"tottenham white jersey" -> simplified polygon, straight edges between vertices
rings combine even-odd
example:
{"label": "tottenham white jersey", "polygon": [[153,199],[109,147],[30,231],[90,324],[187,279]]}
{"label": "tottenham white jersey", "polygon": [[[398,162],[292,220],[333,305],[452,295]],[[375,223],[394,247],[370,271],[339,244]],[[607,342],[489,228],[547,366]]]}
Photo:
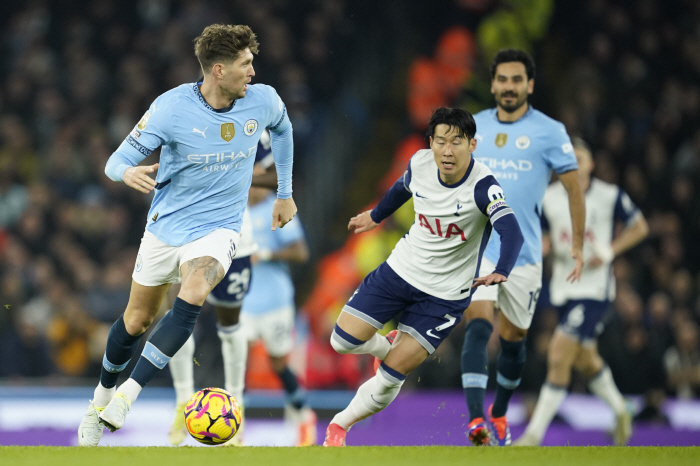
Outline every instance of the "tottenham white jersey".
{"label": "tottenham white jersey", "polygon": [[430,295],[447,300],[461,300],[470,296],[473,280],[491,232],[491,223],[505,215],[512,215],[512,210],[507,207],[502,190],[489,169],[483,164],[473,159],[464,178],[456,184],[450,185],[442,183],[432,150],[419,150],[412,158],[404,178],[405,187],[412,193],[416,220],[408,232],[397,244],[387,262],[398,275],[412,286]]}
{"label": "tottenham white jersey", "polygon": [[[552,278],[550,284],[550,297],[553,305],[560,306],[573,299],[613,300],[615,296],[615,284],[612,272],[612,263],[593,268],[584,265],[580,281],[573,283],[565,281],[568,275],[575,266],[575,261],[571,258],[572,232],[567,193],[562,183],[558,181],[548,187],[544,197],[543,210],[545,228],[548,227],[552,245],[553,261]],[[628,223],[635,221],[639,211],[628,196],[617,186],[592,178],[590,186],[585,194],[586,212],[583,253],[585,265],[594,255],[596,248],[612,244],[615,221],[619,220]]]}

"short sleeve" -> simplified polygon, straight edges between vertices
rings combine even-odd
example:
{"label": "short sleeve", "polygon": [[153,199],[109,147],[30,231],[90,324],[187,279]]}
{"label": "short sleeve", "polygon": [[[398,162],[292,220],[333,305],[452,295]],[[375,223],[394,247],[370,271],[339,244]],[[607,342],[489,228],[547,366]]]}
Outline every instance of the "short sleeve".
{"label": "short sleeve", "polygon": [[127,154],[131,153],[136,156],[147,157],[156,149],[171,142],[173,112],[167,111],[170,106],[163,96],[155,100],[123,142],[118,150]]}
{"label": "short sleeve", "polygon": [[500,218],[506,215],[513,214],[512,209],[507,205],[504,192],[499,184],[493,175],[489,175],[477,182],[474,192],[474,197],[476,204],[480,211],[490,219],[491,225]]}
{"label": "short sleeve", "polygon": [[547,143],[544,152],[544,158],[546,162],[558,175],[578,168],[578,164],[574,153],[573,146],[563,124],[557,122],[557,127],[553,129],[547,139]]}
{"label": "short sleeve", "polygon": [[634,219],[639,212],[639,210],[626,192],[619,188],[614,210],[614,217],[616,220],[620,220],[627,224]]}

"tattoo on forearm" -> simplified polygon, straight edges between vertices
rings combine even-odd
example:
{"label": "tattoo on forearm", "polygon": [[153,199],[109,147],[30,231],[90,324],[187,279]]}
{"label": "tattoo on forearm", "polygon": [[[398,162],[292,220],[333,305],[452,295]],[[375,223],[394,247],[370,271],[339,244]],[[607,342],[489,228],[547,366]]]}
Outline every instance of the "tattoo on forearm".
{"label": "tattoo on forearm", "polygon": [[187,265],[191,274],[196,273],[200,270],[208,284],[213,288],[223,277],[224,274],[223,269],[218,261],[211,257],[207,256],[205,257],[201,257],[187,261]]}

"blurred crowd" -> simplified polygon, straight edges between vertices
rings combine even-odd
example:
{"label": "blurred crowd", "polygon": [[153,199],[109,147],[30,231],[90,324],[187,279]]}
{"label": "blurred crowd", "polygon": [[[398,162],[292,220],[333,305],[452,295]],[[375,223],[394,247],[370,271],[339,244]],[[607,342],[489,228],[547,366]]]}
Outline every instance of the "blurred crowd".
{"label": "blurred crowd", "polygon": [[[275,86],[287,104],[294,126],[297,151],[295,178],[303,181],[304,148],[342,70],[342,57],[330,53],[350,43],[341,26],[345,1],[297,2],[279,0],[215,2],[148,0],[129,2],[102,0],[71,2],[57,0],[24,2],[2,20],[0,67],[0,327],[0,377],[97,374],[107,331],[127,303],[132,268],[150,198],[108,180],[102,172],[107,159],[158,93],[200,76],[190,40],[211,22],[248,23],[261,37],[261,54],[255,61],[258,80]],[[666,394],[687,398],[700,397],[700,243],[700,96],[700,3],[693,0],[659,1],[588,0],[581,2],[555,2],[539,15],[537,25],[514,30],[540,31],[530,38],[538,69],[533,105],[565,123],[570,134],[582,137],[593,147],[596,177],[622,186],[644,213],[651,227],[650,239],[615,261],[618,295],[606,320],[599,347],[623,393],[646,395],[646,418],[664,418],[659,409]],[[497,25],[493,15],[476,34],[478,52],[460,95],[451,100],[473,111],[493,105],[488,89],[488,55],[505,35],[490,33]],[[536,394],[544,379],[547,343],[558,321],[544,288],[528,342],[529,358],[522,390]],[[462,325],[409,380],[409,385],[420,387],[460,387],[459,357],[463,335]],[[479,5],[479,14],[498,10],[499,18],[514,14],[516,1],[454,2]],[[339,385],[357,384],[360,368]],[[585,381],[575,378],[572,390],[585,391]],[[492,359],[497,355],[497,338],[489,345]],[[339,378],[316,385],[337,388]],[[317,373],[323,375],[328,368],[319,360]]]}
{"label": "blurred crowd", "polygon": [[109,180],[103,172],[107,160],[158,94],[183,83],[195,81],[202,73],[194,56],[192,40],[209,24],[219,22],[249,24],[259,37],[261,54],[255,59],[256,81],[274,86],[287,105],[296,134],[296,186],[303,185],[303,156],[311,125],[331,93],[341,62],[330,51],[346,40],[336,25],[343,19],[344,1],[245,1],[95,0],[32,0],[1,5],[0,24],[0,309],[0,377],[63,375],[97,375],[109,326],[125,310],[136,255],[151,198]]}

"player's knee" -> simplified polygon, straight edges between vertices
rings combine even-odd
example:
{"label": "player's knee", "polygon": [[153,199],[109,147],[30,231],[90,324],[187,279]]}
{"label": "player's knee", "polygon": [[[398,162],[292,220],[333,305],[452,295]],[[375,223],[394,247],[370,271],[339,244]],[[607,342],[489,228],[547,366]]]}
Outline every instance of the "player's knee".
{"label": "player's knee", "polygon": [[336,325],[331,335],[330,342],[335,351],[341,354],[346,354],[353,353],[362,342],[344,331],[336,324]]}
{"label": "player's knee", "polygon": [[345,346],[341,343],[333,336],[337,335],[335,333],[331,336],[330,341],[331,345],[336,352],[340,354],[348,354],[352,352],[352,348],[349,348]]}
{"label": "player's knee", "polygon": [[125,312],[124,319],[124,326],[129,335],[136,336],[143,334],[150,326],[154,319],[148,312]]}

